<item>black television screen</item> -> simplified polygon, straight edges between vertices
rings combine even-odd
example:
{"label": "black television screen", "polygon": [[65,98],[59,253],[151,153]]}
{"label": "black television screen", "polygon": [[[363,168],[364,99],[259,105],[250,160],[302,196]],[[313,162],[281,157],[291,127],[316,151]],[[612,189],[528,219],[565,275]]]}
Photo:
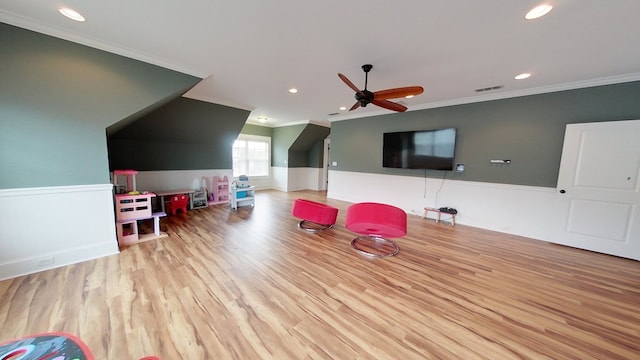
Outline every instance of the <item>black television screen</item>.
{"label": "black television screen", "polygon": [[454,166],[454,160],[456,136],[456,128],[446,128],[444,129],[387,133],[384,133],[383,144],[383,167],[394,168],[422,169],[443,170],[453,170]]}

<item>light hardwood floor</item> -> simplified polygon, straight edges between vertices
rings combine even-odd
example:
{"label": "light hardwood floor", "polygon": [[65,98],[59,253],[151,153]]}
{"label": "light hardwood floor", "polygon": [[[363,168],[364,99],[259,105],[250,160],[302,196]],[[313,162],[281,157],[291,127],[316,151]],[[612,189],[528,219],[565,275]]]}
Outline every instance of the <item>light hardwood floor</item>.
{"label": "light hardwood floor", "polygon": [[[87,343],[97,359],[137,359],[145,355],[158,355],[164,360],[187,359],[640,359],[640,262],[565,247],[460,225],[452,226],[409,215],[409,235],[397,240],[402,250],[396,257],[371,260],[353,251],[348,244],[355,235],[343,227],[348,203],[325,198],[325,193],[310,191],[295,192],[259,191],[255,208],[240,208],[236,213],[227,206],[215,206],[161,219],[162,229],[169,237],[124,248],[121,254],[0,282],[0,342],[32,333],[62,331],[77,335]],[[296,228],[297,220],[289,214],[293,200],[298,197],[324,202],[341,209],[335,229],[312,235]]]}

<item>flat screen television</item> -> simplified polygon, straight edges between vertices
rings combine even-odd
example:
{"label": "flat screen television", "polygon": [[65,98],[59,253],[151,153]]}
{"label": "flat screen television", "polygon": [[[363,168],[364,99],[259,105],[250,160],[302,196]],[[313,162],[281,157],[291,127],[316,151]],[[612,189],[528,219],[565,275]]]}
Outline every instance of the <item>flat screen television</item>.
{"label": "flat screen television", "polygon": [[453,170],[454,166],[454,161],[456,138],[456,128],[445,128],[432,130],[383,133],[383,167],[392,168],[422,169],[441,170]]}

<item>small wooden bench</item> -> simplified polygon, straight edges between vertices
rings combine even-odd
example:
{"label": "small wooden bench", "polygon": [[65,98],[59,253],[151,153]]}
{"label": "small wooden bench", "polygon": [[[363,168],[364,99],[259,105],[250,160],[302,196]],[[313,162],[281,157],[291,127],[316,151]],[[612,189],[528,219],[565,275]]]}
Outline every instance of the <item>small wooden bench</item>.
{"label": "small wooden bench", "polygon": [[441,218],[441,214],[443,213],[448,215],[451,216],[450,221],[451,225],[454,226],[455,224],[455,218],[456,214],[446,213],[441,211],[440,209],[428,207],[425,207],[424,210],[422,217],[424,219],[428,217],[428,212],[432,212],[436,213],[436,219],[435,217],[436,222],[440,222]]}

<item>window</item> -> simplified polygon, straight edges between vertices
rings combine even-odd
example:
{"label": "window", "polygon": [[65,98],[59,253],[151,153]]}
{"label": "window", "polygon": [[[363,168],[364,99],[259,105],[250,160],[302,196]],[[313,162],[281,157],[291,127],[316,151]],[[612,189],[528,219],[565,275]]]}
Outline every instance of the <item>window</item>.
{"label": "window", "polygon": [[261,136],[251,135],[244,135],[242,133],[234,143],[232,151],[233,163],[233,176],[237,177],[241,175],[245,175],[252,177],[269,176],[270,164],[270,138]]}

